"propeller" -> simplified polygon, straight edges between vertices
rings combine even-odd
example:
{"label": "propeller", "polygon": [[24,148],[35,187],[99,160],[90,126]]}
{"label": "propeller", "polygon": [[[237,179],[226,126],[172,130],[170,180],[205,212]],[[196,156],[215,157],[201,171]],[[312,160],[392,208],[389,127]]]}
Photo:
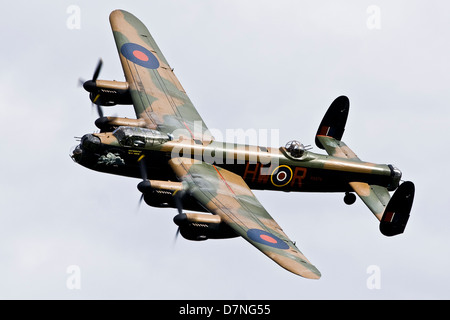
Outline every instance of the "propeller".
{"label": "propeller", "polygon": [[[185,195],[185,190],[178,190],[173,193],[174,200],[178,213],[174,218],[174,222],[179,226],[176,232],[174,241],[175,243],[180,233],[180,226],[186,218],[183,214],[183,198]],[[137,187],[142,194],[139,200],[138,207],[139,208],[144,198],[145,192],[151,188],[150,180],[149,182],[147,172],[145,161],[145,155],[141,155],[137,161],[139,165],[140,172],[142,180]]]}
{"label": "propeller", "polygon": [[184,194],[184,191],[180,190],[177,190],[173,195],[176,206],[178,213],[178,214],[182,214],[183,207],[182,202]]}
{"label": "propeller", "polygon": [[178,227],[176,232],[174,240],[174,244],[175,244],[177,240],[180,233],[180,227]]}
{"label": "propeller", "polygon": [[139,200],[138,208],[139,208],[144,198],[145,191],[149,189],[151,186],[149,181],[147,177],[147,172],[144,158],[145,156],[146,155],[141,155],[138,160],[139,167],[141,175],[142,181],[138,184],[137,188],[142,194]]}
{"label": "propeller", "polygon": [[177,190],[173,195],[175,204],[177,209],[178,213],[174,218],[174,221],[178,226],[177,230],[175,235],[174,242],[175,243],[180,233],[180,225],[184,222],[185,218],[186,217],[182,215],[183,211],[183,203],[182,205],[184,194],[185,196],[185,191],[181,190]]}
{"label": "propeller", "polygon": [[94,100],[93,102],[96,106],[97,110],[97,112],[100,118],[103,118],[104,116],[103,110],[100,104],[97,104],[96,101],[100,97],[99,93]]}
{"label": "propeller", "polygon": [[83,86],[86,91],[91,92],[95,89],[95,81],[97,80],[101,70],[103,63],[102,59],[100,58],[95,69],[91,80],[86,81],[82,78],[79,78],[79,86]]}
{"label": "propeller", "polygon": [[96,85],[95,83],[100,73],[103,63],[102,59],[100,58],[95,69],[91,80],[85,81],[84,80],[80,78],[79,81],[79,85],[82,85],[85,90],[89,92],[90,92],[90,96],[92,103],[96,105],[97,111],[99,115],[99,117],[103,117],[104,116],[102,108],[99,102],[98,104],[97,102],[101,95],[96,92]]}
{"label": "propeller", "polygon": [[102,67],[103,62],[101,58],[100,58],[98,62],[97,66],[94,72],[92,79],[94,81],[96,81],[98,77]]}

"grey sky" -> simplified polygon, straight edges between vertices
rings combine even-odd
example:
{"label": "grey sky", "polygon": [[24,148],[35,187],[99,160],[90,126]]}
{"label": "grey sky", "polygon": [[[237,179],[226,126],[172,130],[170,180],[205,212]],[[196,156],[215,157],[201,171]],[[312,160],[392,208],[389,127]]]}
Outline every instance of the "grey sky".
{"label": "grey sky", "polygon": [[[446,186],[449,180],[447,136],[450,72],[448,39],[450,35],[449,4],[443,1],[191,1],[158,1],[38,1],[34,2],[14,1],[0,19],[3,42],[0,79],[0,117],[3,121],[0,227],[0,299],[408,299],[448,299],[450,279],[448,192]],[[261,202],[300,249],[323,274],[319,281],[305,280],[282,269],[242,239],[192,242],[180,238],[174,245],[176,227],[172,220],[176,210],[137,206],[140,195],[136,187],[139,180],[98,173],[75,164],[68,155],[76,137],[95,130],[96,115],[85,91],[77,86],[78,78],[90,79],[99,58],[103,58],[102,79],[123,80],[123,74],[108,19],[109,13],[117,7],[133,13],[146,24],[208,127],[224,131],[228,129],[279,129],[280,145],[294,138],[312,146],[318,124],[330,103],[341,94],[350,98],[350,114],[343,140],[364,160],[380,163],[393,163],[403,171],[403,178],[416,184],[416,198],[405,234],[388,239],[379,233],[377,221],[359,199],[352,207],[344,205],[341,194],[318,194],[255,192]],[[80,266],[81,289],[68,290],[66,269],[73,265]],[[371,289],[366,286],[369,266],[378,266],[381,273],[381,289]],[[80,7],[80,29],[71,30],[66,26],[69,5]],[[380,9],[380,29],[369,29],[366,22],[372,16],[367,10],[372,4]],[[130,105],[104,109],[107,114],[134,116]]]}

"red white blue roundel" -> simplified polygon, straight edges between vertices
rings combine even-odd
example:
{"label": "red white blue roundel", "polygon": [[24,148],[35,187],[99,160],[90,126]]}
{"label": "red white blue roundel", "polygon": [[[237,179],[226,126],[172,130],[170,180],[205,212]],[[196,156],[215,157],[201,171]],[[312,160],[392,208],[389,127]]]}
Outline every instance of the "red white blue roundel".
{"label": "red white blue roundel", "polygon": [[158,60],[153,53],[152,53],[147,49],[137,44],[133,43],[125,43],[121,48],[121,52],[123,56],[124,56],[129,60],[143,67],[151,69],[157,69],[160,65]]}
{"label": "red white blue roundel", "polygon": [[259,243],[272,247],[285,250],[285,249],[289,249],[289,247],[284,241],[272,234],[266,231],[258,229],[249,229],[247,232],[247,236],[252,240],[258,243]]}

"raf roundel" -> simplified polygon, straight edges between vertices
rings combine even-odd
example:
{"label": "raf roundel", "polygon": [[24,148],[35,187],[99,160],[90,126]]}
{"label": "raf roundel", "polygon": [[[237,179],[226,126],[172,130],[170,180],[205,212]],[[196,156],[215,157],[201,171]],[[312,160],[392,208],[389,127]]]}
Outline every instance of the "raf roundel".
{"label": "raf roundel", "polygon": [[143,67],[151,69],[157,69],[160,65],[158,60],[152,52],[140,45],[133,43],[126,43],[122,45],[121,50],[122,55],[130,61]]}
{"label": "raf roundel", "polygon": [[285,250],[290,248],[289,247],[283,240],[272,234],[266,231],[258,229],[249,229],[247,232],[247,236],[252,240],[258,243],[266,245],[272,247]]}
{"label": "raf roundel", "polygon": [[283,165],[282,165],[273,170],[273,171],[271,175],[271,181],[274,186],[281,187],[286,186],[292,179],[293,175],[292,170],[289,166]]}

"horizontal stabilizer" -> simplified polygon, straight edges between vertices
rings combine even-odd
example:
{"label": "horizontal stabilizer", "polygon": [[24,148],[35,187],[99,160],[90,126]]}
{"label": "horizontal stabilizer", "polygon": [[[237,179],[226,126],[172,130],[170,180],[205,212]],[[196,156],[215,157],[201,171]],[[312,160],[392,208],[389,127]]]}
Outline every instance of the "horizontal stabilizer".
{"label": "horizontal stabilizer", "polygon": [[374,185],[370,185],[366,183],[360,182],[350,182],[349,184],[356,193],[372,212],[377,218],[377,219],[381,221],[386,208],[390,200],[390,195],[386,188],[380,186]]}
{"label": "horizontal stabilizer", "polygon": [[316,145],[321,149],[325,149],[321,141],[317,137],[318,136],[328,136],[340,141],[344,133],[349,111],[349,99],[345,96],[338,96],[332,103],[325,114],[320,124],[317,132],[315,141]]}
{"label": "horizontal stabilizer", "polygon": [[380,222],[380,232],[386,236],[392,236],[397,235],[403,233],[409,218],[414,198],[415,190],[415,185],[411,182],[407,181],[400,185],[399,187],[393,195],[387,206],[382,218]]}
{"label": "horizontal stabilizer", "polygon": [[405,182],[399,186],[391,198],[388,191],[385,187],[359,182],[350,182],[349,184],[356,193],[372,212],[380,222],[380,230],[383,235],[388,236],[393,236],[403,233],[407,224],[412,206],[414,197],[414,184],[411,182]]}
{"label": "horizontal stabilizer", "polygon": [[360,161],[357,155],[342,141],[336,140],[335,138],[327,136],[316,136],[316,141],[319,141],[328,154],[332,156]]}

